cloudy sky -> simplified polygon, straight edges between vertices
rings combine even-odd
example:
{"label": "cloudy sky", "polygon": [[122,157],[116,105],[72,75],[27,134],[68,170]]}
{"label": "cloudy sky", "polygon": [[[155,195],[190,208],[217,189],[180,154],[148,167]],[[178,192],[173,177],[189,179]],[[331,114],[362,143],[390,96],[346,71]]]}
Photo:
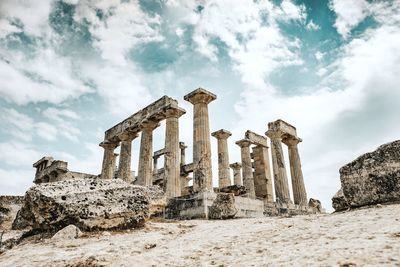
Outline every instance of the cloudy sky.
{"label": "cloudy sky", "polygon": [[[309,196],[322,200],[325,207],[330,208],[330,199],[340,186],[338,169],[361,154],[374,149],[379,145],[400,138],[400,1],[332,0],[273,0],[218,0],[206,1],[184,0],[66,0],[62,1],[0,0],[0,194],[22,194],[32,183],[34,176],[33,162],[45,155],[68,161],[70,170],[99,174],[102,160],[102,150],[98,145],[102,140],[104,131],[144,106],[164,95],[168,95],[178,100],[187,113],[181,120],[181,140],[192,146],[192,106],[182,99],[185,94],[200,86],[218,94],[218,99],[210,104],[211,130],[228,129],[234,134],[229,140],[231,161],[240,161],[239,147],[234,144],[248,128],[261,134],[267,130],[267,123],[280,118],[296,126],[300,137],[304,140],[300,147],[304,175]],[[155,131],[155,150],[162,148],[164,140],[164,124]],[[139,144],[139,138],[134,143],[133,169],[136,170]],[[213,157],[216,158],[216,142],[213,137]],[[214,166],[215,181],[217,173]]]}

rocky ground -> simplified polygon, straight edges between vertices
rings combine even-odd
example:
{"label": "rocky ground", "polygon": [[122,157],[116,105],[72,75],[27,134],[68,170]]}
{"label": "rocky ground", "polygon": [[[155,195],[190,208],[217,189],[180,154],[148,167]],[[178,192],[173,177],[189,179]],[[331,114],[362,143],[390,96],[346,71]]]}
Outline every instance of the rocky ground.
{"label": "rocky ground", "polygon": [[66,240],[54,239],[45,239],[38,241],[26,241],[0,255],[0,266],[202,266],[367,266],[400,266],[400,204],[380,206],[333,214],[309,215],[286,218],[273,217],[268,218],[240,219],[209,221],[196,220],[190,221],[152,221],[147,223],[145,228],[120,232],[106,232],[84,235],[77,239]]}

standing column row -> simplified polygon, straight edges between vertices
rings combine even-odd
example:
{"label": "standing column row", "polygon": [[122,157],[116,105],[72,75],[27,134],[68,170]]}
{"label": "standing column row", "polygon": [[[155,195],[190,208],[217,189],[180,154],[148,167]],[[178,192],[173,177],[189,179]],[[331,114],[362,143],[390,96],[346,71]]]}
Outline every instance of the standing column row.
{"label": "standing column row", "polygon": [[146,186],[152,185],[153,169],[152,171],[153,155],[153,132],[155,128],[159,126],[159,122],[150,121],[146,121],[148,122],[143,123],[142,128],[139,158],[138,173],[137,180],[136,184]]}
{"label": "standing column row", "polygon": [[212,133],[211,135],[216,138],[217,138],[218,146],[218,166],[219,188],[226,187],[231,185],[231,181],[229,165],[229,156],[227,140],[232,134],[228,131],[227,131],[223,129],[220,130]]}
{"label": "standing column row", "polygon": [[121,142],[121,148],[120,152],[119,165],[117,175],[118,178],[120,178],[129,183],[133,183],[133,178],[131,172],[131,163],[132,157],[131,159],[132,153],[131,155],[132,147],[132,142],[138,135],[135,133],[125,133],[125,134],[121,136],[122,141]]}
{"label": "standing column row", "polygon": [[100,177],[102,179],[112,179],[114,175],[115,167],[115,159],[114,150],[119,144],[118,142],[114,143],[105,141],[99,144],[99,145],[104,148],[104,153],[103,158],[102,169]]}
{"label": "standing column row", "polygon": [[237,145],[240,146],[241,150],[242,171],[243,177],[243,184],[245,187],[249,198],[255,198],[254,178],[253,173],[253,169],[251,159],[250,148],[251,142],[245,139],[243,139],[236,142]]}

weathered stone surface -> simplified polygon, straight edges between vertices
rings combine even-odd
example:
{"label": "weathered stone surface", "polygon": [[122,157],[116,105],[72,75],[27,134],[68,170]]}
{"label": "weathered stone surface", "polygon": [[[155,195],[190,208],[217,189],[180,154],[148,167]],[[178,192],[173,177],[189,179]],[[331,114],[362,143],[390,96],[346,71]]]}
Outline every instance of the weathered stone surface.
{"label": "weathered stone surface", "polygon": [[21,208],[23,200],[23,196],[0,196],[0,230],[10,230],[13,222],[19,209]]}
{"label": "weathered stone surface", "polygon": [[34,231],[54,231],[59,230],[71,224],[75,225],[84,231],[124,229],[143,226],[146,220],[149,216],[150,200],[145,187],[131,185],[119,179],[106,180],[100,179],[82,179],[80,180],[71,180],[45,184],[34,186],[26,192],[23,206],[19,212],[13,224],[13,229],[19,229],[30,228]]}
{"label": "weathered stone surface", "polygon": [[[357,207],[382,203],[400,201],[400,140],[381,145],[377,150],[370,153],[366,153],[350,163],[344,166],[340,170],[340,176],[343,193],[345,200],[350,207]],[[335,203],[340,199],[335,196]],[[338,205],[339,209],[342,206]]]}
{"label": "weathered stone surface", "polygon": [[236,207],[235,206],[235,198],[233,193],[218,193],[216,198],[211,206],[210,206],[208,214],[208,218],[211,219],[229,219],[234,218],[238,211]]}
{"label": "weathered stone surface", "polygon": [[319,201],[321,200],[310,198],[309,202],[308,203],[308,207],[312,209],[316,212],[321,213],[323,211],[321,202]]}
{"label": "weathered stone surface", "polygon": [[0,254],[6,250],[10,249],[14,246],[20,243],[22,241],[24,237],[27,232],[26,230],[8,230],[6,231],[0,231]]}
{"label": "weathered stone surface", "polygon": [[219,188],[219,192],[224,193],[232,193],[236,196],[243,195],[247,193],[246,188],[244,186],[240,185],[230,185],[232,186],[222,187],[224,188]]}
{"label": "weathered stone surface", "polygon": [[349,208],[350,208],[349,204],[348,204],[346,199],[343,193],[343,191],[341,188],[334,196],[332,199],[332,206],[335,210],[336,211],[340,211],[345,210]]}
{"label": "weathered stone surface", "polygon": [[75,239],[80,237],[81,235],[82,237],[82,233],[79,228],[74,225],[69,225],[67,226],[56,233],[52,238],[52,239],[59,240]]}

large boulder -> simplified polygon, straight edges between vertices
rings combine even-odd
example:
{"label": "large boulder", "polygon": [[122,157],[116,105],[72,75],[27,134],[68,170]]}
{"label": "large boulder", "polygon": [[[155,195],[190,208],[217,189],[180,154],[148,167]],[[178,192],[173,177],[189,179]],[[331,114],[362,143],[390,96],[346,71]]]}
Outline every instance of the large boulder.
{"label": "large boulder", "polygon": [[0,230],[10,230],[13,222],[19,209],[21,208],[23,201],[23,197],[21,196],[0,196]]}
{"label": "large boulder", "polygon": [[235,206],[235,198],[233,193],[218,193],[215,200],[213,202],[211,206],[209,207],[208,216],[209,219],[229,219],[234,218],[238,211],[236,207]]}
{"label": "large boulder", "polygon": [[340,176],[343,196],[339,190],[337,195],[332,199],[335,210],[341,210],[347,207],[357,207],[376,204],[400,201],[400,140],[381,145],[377,150],[370,153],[366,153],[350,163],[344,166],[340,170]]}
{"label": "large boulder", "polygon": [[143,226],[146,220],[149,216],[150,202],[146,187],[137,186],[131,185],[119,179],[106,180],[100,179],[76,179],[42,184],[34,186],[26,192],[23,205],[16,218],[13,224],[13,229],[30,229],[34,231],[57,231],[71,224],[76,226],[84,231],[103,230],[113,230],[124,229]]}

